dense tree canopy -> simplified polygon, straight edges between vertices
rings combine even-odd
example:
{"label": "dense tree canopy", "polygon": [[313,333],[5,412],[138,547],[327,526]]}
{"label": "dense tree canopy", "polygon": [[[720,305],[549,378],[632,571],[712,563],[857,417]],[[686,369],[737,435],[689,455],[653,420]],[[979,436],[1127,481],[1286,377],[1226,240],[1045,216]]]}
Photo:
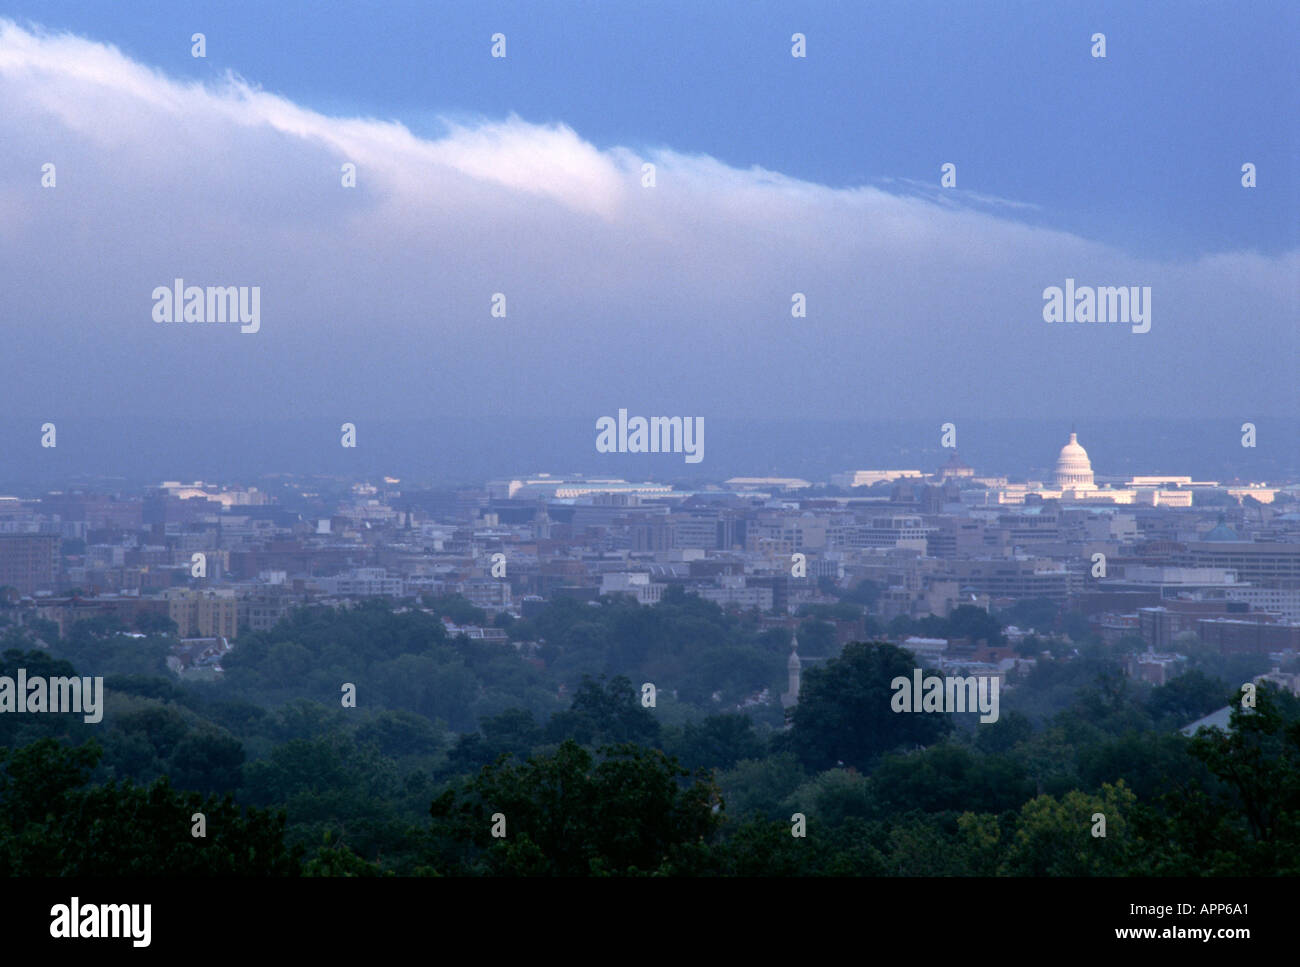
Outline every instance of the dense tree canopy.
{"label": "dense tree canopy", "polygon": [[881,755],[898,748],[934,744],[953,729],[948,715],[895,713],[891,707],[893,679],[902,676],[910,681],[917,662],[911,653],[889,644],[854,643],[846,646],[841,656],[809,671],[803,676],[799,702],[794,711],[790,744],[808,768],[823,769],[841,764],[867,770]]}
{"label": "dense tree canopy", "polygon": [[[1258,673],[1258,656],[1192,656],[1191,671],[1157,688],[1124,676],[1117,648],[1055,639],[1065,658],[1042,657],[1003,691],[999,720],[985,723],[892,711],[893,678],[911,678],[916,657],[893,645],[855,643],[806,669],[789,730],[769,705],[747,703],[758,689],[783,690],[790,628],[672,592],[649,609],[624,598],[559,602],[508,628],[513,643],[542,642],[543,668],[523,648],[448,635],[439,616],[376,602],[345,610],[306,609],[270,631],[241,637],[223,682],[180,681],[159,662],[169,645],[165,633],[129,639],[105,623],[74,626],[67,640],[10,626],[0,631],[0,675],[105,674],[104,720],[87,724],[79,714],[0,715],[0,860],[9,873],[158,873],[365,876],[390,874],[701,875],[1271,875],[1297,872],[1300,841],[1300,702],[1261,681],[1255,709],[1243,710],[1231,684]],[[1177,729],[1232,701],[1231,727],[1186,738]],[[988,617],[954,612],[944,631],[984,638]],[[357,707],[342,707],[339,685],[357,685]],[[190,835],[195,811],[207,819],[207,838]],[[655,684],[659,702],[642,704],[641,683]],[[805,622],[841,620],[840,613],[810,611]],[[1106,837],[1091,835],[1096,813],[1106,817]],[[794,814],[804,817],[806,837],[792,836]],[[463,601],[438,602],[467,619]],[[504,816],[504,836],[491,835],[496,813]]]}
{"label": "dense tree canopy", "polygon": [[[220,799],[175,791],[164,777],[147,788],[126,784],[88,785],[89,772],[101,753],[93,743],[70,748],[48,738],[16,750],[0,749],[0,869],[10,876],[42,876],[225,875],[270,876],[295,875],[299,869],[298,858],[283,845],[284,817],[236,806],[229,797]],[[194,814],[203,813],[207,835],[194,837]]]}
{"label": "dense tree canopy", "polygon": [[690,847],[711,835],[719,820],[712,807],[719,802],[716,786],[702,776],[685,786],[679,780],[690,775],[663,753],[629,744],[609,747],[594,755],[568,739],[553,754],[534,757],[521,764],[503,762],[487,768],[460,789],[446,792],[433,802],[434,839],[444,841],[443,861],[474,872],[527,875],[652,874],[691,864]]}

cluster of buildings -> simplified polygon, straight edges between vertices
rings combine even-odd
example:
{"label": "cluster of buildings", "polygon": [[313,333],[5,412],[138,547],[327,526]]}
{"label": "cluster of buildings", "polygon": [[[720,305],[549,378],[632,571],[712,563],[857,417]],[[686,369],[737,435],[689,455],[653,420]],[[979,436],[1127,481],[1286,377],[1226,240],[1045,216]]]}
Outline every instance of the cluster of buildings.
{"label": "cluster of buildings", "polygon": [[[174,621],[182,638],[236,641],[243,632],[267,630],[298,606],[378,596],[399,599],[458,594],[485,611],[528,617],[557,596],[588,600],[618,593],[654,605],[672,584],[726,608],[761,611],[768,622],[789,624],[801,605],[834,603],[836,594],[869,579],[879,591],[872,607],[877,620],[947,614],[963,603],[998,612],[1024,599],[1044,598],[1085,616],[1107,641],[1140,637],[1152,655],[1173,654],[1191,639],[1222,653],[1280,655],[1300,648],[1300,486],[1200,482],[1189,477],[1147,476],[1098,485],[1087,452],[1071,432],[1048,482],[980,475],[954,454],[937,470],[860,470],[834,475],[827,484],[791,478],[735,478],[690,491],[650,482],[542,474],[452,490],[414,490],[393,478],[321,491],[321,480],[281,480],[269,490],[169,481],[140,494],[50,493],[35,499],[0,497],[0,605],[11,620],[47,619],[65,633],[79,620],[112,615],[132,629]],[[935,662],[1006,663],[1008,657],[923,643]],[[837,640],[852,640],[859,628],[836,627]]]}

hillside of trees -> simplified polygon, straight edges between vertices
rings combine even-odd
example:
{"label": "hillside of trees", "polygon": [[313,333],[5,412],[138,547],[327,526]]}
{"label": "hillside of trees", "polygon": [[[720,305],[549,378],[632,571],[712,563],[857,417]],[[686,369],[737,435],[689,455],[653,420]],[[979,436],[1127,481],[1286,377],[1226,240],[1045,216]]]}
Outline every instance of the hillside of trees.
{"label": "hillside of trees", "polygon": [[[757,690],[783,690],[789,632],[759,630],[756,617],[730,615],[697,598],[669,594],[654,608],[612,598],[595,605],[564,600],[507,629],[513,641],[545,641],[535,662],[513,647],[448,636],[440,615],[371,600],[348,610],[303,609],[269,632],[242,636],[218,682],[179,681],[166,670],[167,632],[127,639],[107,624],[76,626],[64,640],[47,629],[8,629],[0,640],[0,675],[105,675],[104,721],[90,725],[76,715],[0,715],[0,857],[10,875],[140,873],[203,875],[1272,875],[1298,872],[1300,838],[1300,701],[1263,684],[1254,710],[1235,710],[1231,728],[1185,738],[1177,728],[1239,697],[1231,681],[1196,670],[1155,688],[1130,681],[1105,649],[1042,662],[1003,696],[999,721],[976,725],[969,715],[892,713],[890,681],[916,667],[911,653],[885,643],[856,643],[805,671],[800,701],[786,730],[779,709],[741,706]],[[442,610],[469,621],[464,601],[443,601]],[[658,687],[655,708],[641,703],[643,681]],[[339,701],[345,682],[356,686],[356,708]],[[194,814],[205,816],[206,837],[192,836]],[[1093,836],[1097,813],[1105,816],[1105,837]]]}

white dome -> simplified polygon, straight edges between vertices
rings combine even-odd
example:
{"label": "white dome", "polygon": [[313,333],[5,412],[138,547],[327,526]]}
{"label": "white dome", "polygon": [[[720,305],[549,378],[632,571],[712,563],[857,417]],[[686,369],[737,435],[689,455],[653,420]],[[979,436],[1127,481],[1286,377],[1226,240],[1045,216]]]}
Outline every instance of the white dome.
{"label": "white dome", "polygon": [[1068,490],[1066,489],[1094,488],[1094,476],[1087,452],[1077,441],[1077,433],[1071,432],[1068,443],[1060,450],[1055,471],[1055,484],[1057,489]]}

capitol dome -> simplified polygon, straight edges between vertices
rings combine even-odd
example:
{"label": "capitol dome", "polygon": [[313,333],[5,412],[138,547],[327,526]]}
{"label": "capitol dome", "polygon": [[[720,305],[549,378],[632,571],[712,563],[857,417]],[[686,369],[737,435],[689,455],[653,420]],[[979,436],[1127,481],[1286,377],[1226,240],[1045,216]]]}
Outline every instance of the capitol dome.
{"label": "capitol dome", "polygon": [[1095,488],[1094,475],[1087,452],[1077,441],[1077,434],[1071,431],[1068,443],[1061,450],[1056,464],[1055,475],[1055,485],[1057,489],[1063,490]]}

